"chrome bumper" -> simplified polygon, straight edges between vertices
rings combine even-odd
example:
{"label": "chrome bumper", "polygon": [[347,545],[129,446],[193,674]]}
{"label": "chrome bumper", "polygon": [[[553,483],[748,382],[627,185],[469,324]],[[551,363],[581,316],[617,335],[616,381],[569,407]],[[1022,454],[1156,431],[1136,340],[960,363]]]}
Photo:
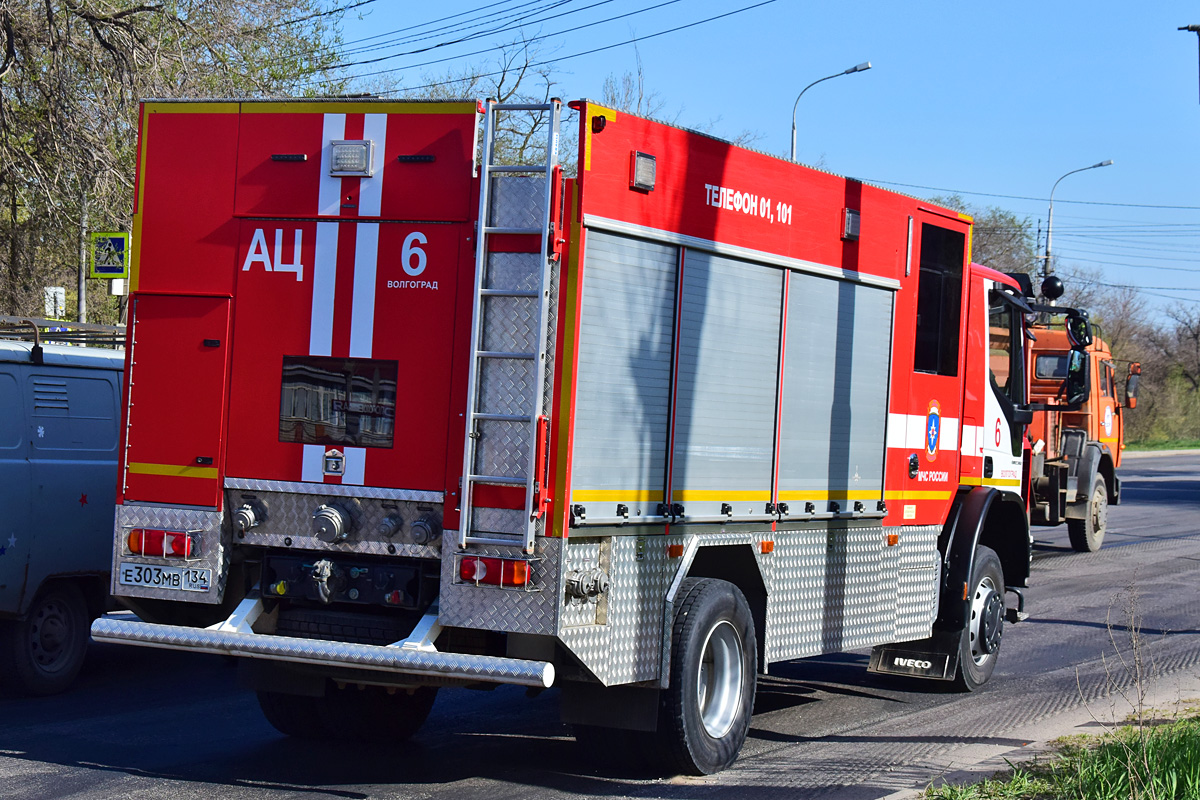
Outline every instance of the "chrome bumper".
{"label": "chrome bumper", "polygon": [[365,669],[400,675],[417,675],[546,688],[554,684],[555,668],[550,662],[440,652],[428,647],[412,647],[402,643],[384,646],[296,638],[251,632],[244,627],[240,630],[231,630],[225,625],[208,628],[197,628],[156,624],[139,621],[101,617],[92,624],[91,633],[94,641],[130,644],[169,649],[271,659],[311,665]]}

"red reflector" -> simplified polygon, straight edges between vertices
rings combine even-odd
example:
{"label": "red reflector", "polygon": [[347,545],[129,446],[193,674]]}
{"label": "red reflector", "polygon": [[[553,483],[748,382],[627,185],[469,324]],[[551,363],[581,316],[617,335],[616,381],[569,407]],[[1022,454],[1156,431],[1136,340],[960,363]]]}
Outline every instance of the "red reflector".
{"label": "red reflector", "polygon": [[191,537],[184,532],[168,531],[148,529],[132,529],[128,537],[128,545],[131,552],[137,554],[159,557],[188,557],[194,555],[194,543]]}
{"label": "red reflector", "polygon": [[529,583],[530,577],[529,562],[522,560],[516,560],[482,557],[464,557],[460,563],[460,577],[462,581],[500,586],[524,586]]}

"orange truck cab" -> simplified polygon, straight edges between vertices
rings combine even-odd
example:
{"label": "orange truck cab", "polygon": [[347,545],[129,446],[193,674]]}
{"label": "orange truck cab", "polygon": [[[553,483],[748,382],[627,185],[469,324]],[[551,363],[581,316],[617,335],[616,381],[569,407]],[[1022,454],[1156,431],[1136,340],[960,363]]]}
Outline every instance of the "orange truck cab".
{"label": "orange truck cab", "polygon": [[1036,411],[1028,430],[1033,453],[1030,516],[1032,525],[1054,526],[1066,521],[1072,546],[1076,551],[1089,552],[1100,549],[1107,527],[1107,506],[1120,502],[1120,479],[1116,473],[1124,444],[1123,409],[1135,407],[1140,364],[1129,363],[1123,403],[1116,391],[1116,365],[1110,348],[1094,324],[1092,340],[1084,350],[1088,356],[1088,396],[1080,405],[1052,407],[1063,403],[1062,392],[1072,345],[1064,323],[1051,320],[1030,326],[1036,340],[1030,345],[1030,401],[1051,407]]}

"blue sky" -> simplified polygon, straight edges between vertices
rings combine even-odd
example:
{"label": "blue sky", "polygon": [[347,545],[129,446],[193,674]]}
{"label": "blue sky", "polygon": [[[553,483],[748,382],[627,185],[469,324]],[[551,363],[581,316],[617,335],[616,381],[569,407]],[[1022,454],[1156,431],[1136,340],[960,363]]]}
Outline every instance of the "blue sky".
{"label": "blue sky", "polygon": [[[759,135],[754,148],[787,157],[795,96],[810,82],[869,59],[872,70],[824,82],[804,94],[798,113],[798,157],[801,162],[922,196],[957,191],[974,205],[998,205],[1035,221],[1045,219],[1049,191],[1059,175],[1110,158],[1115,165],[1069,176],[1055,193],[1054,250],[1062,265],[1099,269],[1105,282],[1138,285],[1158,315],[1177,298],[1200,303],[1200,77],[1197,35],[1176,28],[1200,22],[1200,3],[1157,0],[1151,3],[1108,2],[906,3],[863,0],[852,4],[793,0],[751,0],[679,0],[662,7],[542,40],[543,61],[636,39],[648,87],[667,103],[662,115],[727,138],[749,131]],[[464,35],[436,28],[535,12],[523,29],[527,36],[543,35],[659,5],[661,0],[445,0],[435,5],[377,0],[348,12],[342,28],[348,47],[385,43],[402,36],[428,36],[421,45],[440,43]],[[626,44],[598,53],[559,61],[554,66],[562,98],[599,97],[605,77],[636,70],[635,46]],[[488,57],[462,55],[512,40],[515,29],[354,70],[391,68],[406,86]],[[358,59],[414,49],[414,42],[387,45]],[[655,33],[731,12],[730,16],[663,36]],[[410,67],[433,58],[452,58],[439,66]],[[399,33],[360,44],[354,41],[392,31]]]}

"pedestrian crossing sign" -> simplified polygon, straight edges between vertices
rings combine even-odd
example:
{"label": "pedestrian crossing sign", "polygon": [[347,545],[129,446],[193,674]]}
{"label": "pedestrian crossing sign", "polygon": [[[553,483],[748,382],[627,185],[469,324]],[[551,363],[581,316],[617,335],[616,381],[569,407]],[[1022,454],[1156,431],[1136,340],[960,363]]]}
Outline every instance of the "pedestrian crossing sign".
{"label": "pedestrian crossing sign", "polygon": [[91,253],[91,266],[89,277],[105,279],[123,279],[129,277],[129,263],[131,252],[131,235],[126,232],[92,232],[91,237],[92,244]]}

